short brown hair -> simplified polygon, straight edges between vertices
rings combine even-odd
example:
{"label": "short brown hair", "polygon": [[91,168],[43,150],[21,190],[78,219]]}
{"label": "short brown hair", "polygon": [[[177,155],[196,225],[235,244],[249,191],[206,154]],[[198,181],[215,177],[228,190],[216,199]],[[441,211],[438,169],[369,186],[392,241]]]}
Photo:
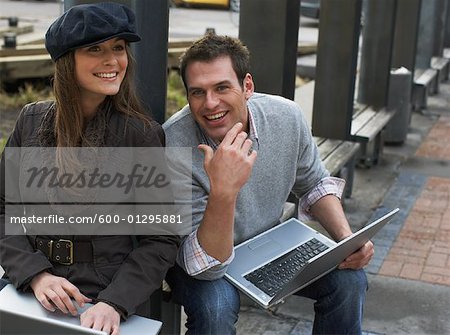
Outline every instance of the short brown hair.
{"label": "short brown hair", "polygon": [[193,43],[180,58],[180,70],[182,79],[186,89],[187,89],[186,75],[186,69],[190,62],[199,61],[209,62],[223,56],[228,56],[231,60],[233,68],[242,87],[243,81],[246,75],[250,70],[250,53],[246,46],[238,39],[227,36],[220,36],[212,33],[208,33],[203,37]]}

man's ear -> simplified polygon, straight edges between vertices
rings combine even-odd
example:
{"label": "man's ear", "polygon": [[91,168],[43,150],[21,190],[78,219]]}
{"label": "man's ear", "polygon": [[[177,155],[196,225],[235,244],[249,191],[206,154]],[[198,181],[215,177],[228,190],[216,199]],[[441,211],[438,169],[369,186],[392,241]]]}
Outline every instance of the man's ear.
{"label": "man's ear", "polygon": [[247,73],[244,79],[243,85],[244,89],[245,98],[248,99],[253,95],[254,91],[254,84],[253,79],[250,73]]}

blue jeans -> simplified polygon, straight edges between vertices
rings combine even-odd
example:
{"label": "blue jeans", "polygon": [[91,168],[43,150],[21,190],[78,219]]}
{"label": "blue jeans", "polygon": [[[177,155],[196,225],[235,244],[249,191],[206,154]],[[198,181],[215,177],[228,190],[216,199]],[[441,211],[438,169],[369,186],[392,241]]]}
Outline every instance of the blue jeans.
{"label": "blue jeans", "polygon": [[[180,267],[176,266],[170,270],[166,279],[172,290],[172,297],[175,302],[184,306],[187,317],[187,334],[235,334],[240,304],[239,292],[224,278],[212,281],[197,280],[187,275]],[[313,328],[313,334],[361,334],[361,325],[367,285],[367,277],[363,270],[335,270],[295,294],[316,300],[314,306],[315,316]]]}
{"label": "blue jeans", "polygon": [[238,315],[240,306],[240,298],[237,290],[223,278],[211,281],[197,280],[185,273],[186,272],[177,265],[170,269],[166,277],[167,282],[171,288],[173,301],[184,306],[184,310],[187,316],[186,326],[188,335],[207,334],[236,334],[236,329],[235,325],[238,319]]}

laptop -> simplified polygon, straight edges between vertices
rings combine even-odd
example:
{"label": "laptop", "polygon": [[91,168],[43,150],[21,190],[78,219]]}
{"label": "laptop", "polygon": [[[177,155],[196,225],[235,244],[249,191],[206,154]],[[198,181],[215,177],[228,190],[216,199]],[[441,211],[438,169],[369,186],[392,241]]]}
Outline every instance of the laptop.
{"label": "laptop", "polygon": [[386,225],[400,209],[396,208],[338,243],[332,240],[296,219],[291,219],[240,244],[235,247],[235,258],[228,267],[225,278],[262,307],[269,308],[283,301],[283,299],[308,285],[333,270],[347,257],[360,248],[376,234],[382,227]]}
{"label": "laptop", "polygon": [[[32,293],[22,293],[17,291],[13,285],[9,284],[4,289],[0,291],[0,334],[31,334],[35,335],[40,334],[45,335],[49,334],[92,335],[106,335],[105,332],[96,330],[81,326],[79,321],[79,317],[75,317],[56,312],[52,313],[44,309],[36,299]],[[162,325],[160,321],[150,319],[134,315],[129,318],[120,324],[120,335],[155,335],[159,333]],[[78,311],[82,312],[90,306],[90,304],[86,304],[84,308]]]}

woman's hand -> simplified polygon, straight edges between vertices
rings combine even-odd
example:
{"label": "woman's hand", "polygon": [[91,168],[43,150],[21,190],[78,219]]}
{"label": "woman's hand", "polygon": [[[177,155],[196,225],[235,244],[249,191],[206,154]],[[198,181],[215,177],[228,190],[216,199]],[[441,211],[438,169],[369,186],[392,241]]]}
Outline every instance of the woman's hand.
{"label": "woman's hand", "polygon": [[97,330],[103,331],[108,334],[115,335],[119,335],[120,318],[120,314],[111,306],[103,302],[100,302],[89,308],[81,314],[80,319],[81,325],[87,327]]}
{"label": "woman's hand", "polygon": [[42,272],[34,277],[31,282],[30,285],[37,299],[45,309],[54,312],[56,307],[62,312],[66,314],[70,312],[74,317],[78,313],[77,309],[72,301],[73,298],[79,306],[83,307],[85,303],[90,302],[91,299],[83,295],[78,288],[68,281],[67,279],[53,275],[47,272]]}

